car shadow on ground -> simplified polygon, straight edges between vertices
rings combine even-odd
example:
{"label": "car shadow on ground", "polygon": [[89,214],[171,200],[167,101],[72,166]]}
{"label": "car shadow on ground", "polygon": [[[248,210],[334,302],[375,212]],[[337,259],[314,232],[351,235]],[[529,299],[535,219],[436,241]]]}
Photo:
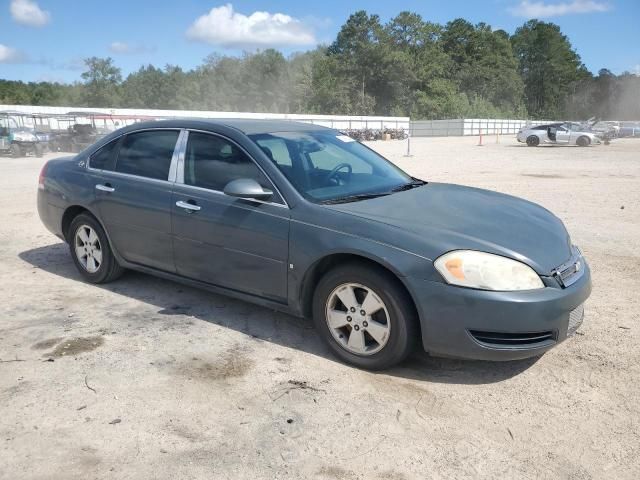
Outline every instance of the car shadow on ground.
{"label": "car shadow on ground", "polygon": [[[95,286],[145,303],[157,309],[157,315],[183,315],[235,330],[261,340],[296,349],[333,361],[337,361],[315,332],[311,321],[299,318],[245,302],[137,272],[127,271],[123,277],[113,283]],[[385,371],[380,374],[427,382],[462,384],[485,384],[503,381],[519,374],[533,365],[539,358],[507,362],[471,361],[431,357],[422,351],[418,351],[399,366]],[[73,263],[66,244],[58,243],[22,252],[18,255],[22,260],[41,270],[75,281],[84,282]],[[141,315],[137,312],[124,312],[123,316],[128,319],[144,321],[149,319],[148,313]]]}

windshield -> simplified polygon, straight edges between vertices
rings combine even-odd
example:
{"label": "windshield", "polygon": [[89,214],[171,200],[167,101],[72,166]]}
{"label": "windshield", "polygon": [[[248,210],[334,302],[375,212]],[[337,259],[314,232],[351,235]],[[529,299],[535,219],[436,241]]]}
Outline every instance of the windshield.
{"label": "windshield", "polygon": [[284,132],[250,135],[250,137],[275,164],[297,190],[306,198],[312,201],[328,203],[341,200],[355,200],[368,197],[387,194],[414,181],[411,177],[372,150],[347,136],[334,131],[319,131],[315,132]]}
{"label": "windshield", "polygon": [[0,128],[15,130],[19,127],[18,126],[15,120],[11,117],[0,117]]}

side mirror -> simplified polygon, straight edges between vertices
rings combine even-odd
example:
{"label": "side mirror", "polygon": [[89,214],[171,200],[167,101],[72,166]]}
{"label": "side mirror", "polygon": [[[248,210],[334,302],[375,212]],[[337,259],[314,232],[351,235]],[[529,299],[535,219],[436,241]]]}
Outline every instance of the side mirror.
{"label": "side mirror", "polygon": [[224,194],[234,197],[247,199],[266,200],[270,198],[273,194],[272,191],[265,189],[253,179],[245,178],[241,178],[232,181],[227,184],[223,190]]}

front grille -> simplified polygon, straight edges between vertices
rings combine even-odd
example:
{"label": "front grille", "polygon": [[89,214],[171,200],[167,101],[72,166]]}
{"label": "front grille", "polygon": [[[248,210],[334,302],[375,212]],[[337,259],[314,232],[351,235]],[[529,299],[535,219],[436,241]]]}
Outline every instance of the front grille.
{"label": "front grille", "polygon": [[472,330],[469,333],[473,336],[475,340],[484,345],[492,347],[535,347],[555,341],[554,333],[550,331],[519,333],[491,332]]}
{"label": "front grille", "polygon": [[585,268],[584,261],[580,252],[577,248],[574,247],[571,259],[567,262],[561,265],[554,270],[553,274],[557,279],[561,286],[565,288],[573,284],[581,278],[584,273]]}
{"label": "front grille", "polygon": [[584,304],[582,304],[570,312],[568,325],[567,336],[571,336],[575,333],[582,323],[584,318]]}

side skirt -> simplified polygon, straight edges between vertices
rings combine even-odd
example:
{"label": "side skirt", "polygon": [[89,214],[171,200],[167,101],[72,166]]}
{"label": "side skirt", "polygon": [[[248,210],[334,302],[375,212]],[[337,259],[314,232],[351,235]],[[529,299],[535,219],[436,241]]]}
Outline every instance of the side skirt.
{"label": "side skirt", "polygon": [[300,313],[292,310],[288,304],[235,290],[184,277],[177,274],[171,273],[132,263],[120,261],[121,265],[126,268],[169,280],[193,287],[234,298],[298,317],[303,317]]}

